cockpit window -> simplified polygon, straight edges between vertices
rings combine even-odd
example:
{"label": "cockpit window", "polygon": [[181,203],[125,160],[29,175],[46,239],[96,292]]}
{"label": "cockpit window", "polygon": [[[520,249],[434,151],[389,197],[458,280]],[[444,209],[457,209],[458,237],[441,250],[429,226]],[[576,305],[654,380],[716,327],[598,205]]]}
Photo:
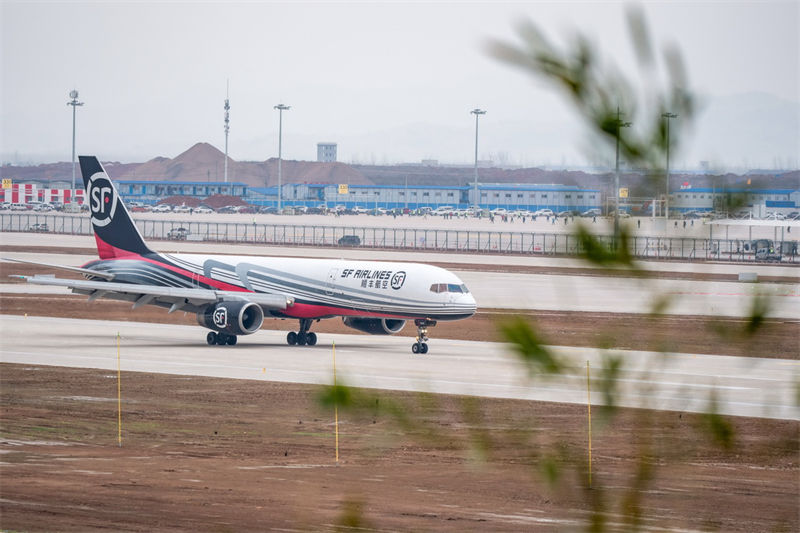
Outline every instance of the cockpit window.
{"label": "cockpit window", "polygon": [[440,283],[436,284],[432,284],[429,291],[436,293],[442,293],[446,292],[455,293],[470,293],[465,284],[453,284]]}

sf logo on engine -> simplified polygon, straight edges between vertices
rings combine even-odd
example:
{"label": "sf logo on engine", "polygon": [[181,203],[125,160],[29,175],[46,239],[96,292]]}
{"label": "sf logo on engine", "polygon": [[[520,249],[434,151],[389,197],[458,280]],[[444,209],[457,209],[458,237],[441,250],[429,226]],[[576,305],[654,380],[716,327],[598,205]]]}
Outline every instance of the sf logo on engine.
{"label": "sf logo on engine", "polygon": [[223,307],[224,308],[219,308],[214,311],[213,316],[213,321],[216,326],[220,328],[225,328],[227,325],[227,309]]}
{"label": "sf logo on engine", "polygon": [[89,204],[92,215],[91,220],[94,226],[103,227],[109,224],[113,219],[117,204],[117,197],[107,175],[101,171],[93,175],[89,181],[88,188]]}
{"label": "sf logo on engine", "polygon": [[406,271],[398,271],[392,276],[391,281],[391,287],[396,290],[400,289],[403,285],[406,278]]}

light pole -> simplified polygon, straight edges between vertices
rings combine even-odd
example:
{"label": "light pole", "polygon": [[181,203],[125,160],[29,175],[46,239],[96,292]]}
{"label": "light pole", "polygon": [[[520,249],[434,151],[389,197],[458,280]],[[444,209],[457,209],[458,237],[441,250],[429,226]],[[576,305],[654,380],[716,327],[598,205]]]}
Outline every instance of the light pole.
{"label": "light pole", "polygon": [[632,126],[630,122],[622,122],[620,119],[621,113],[618,107],[617,109],[616,128],[616,157],[614,190],[615,200],[614,232],[615,240],[619,238],[620,231],[619,224],[619,148],[620,128]]}
{"label": "light pole", "polygon": [[226,89],[226,98],[224,102],[224,121],[225,143],[225,149],[224,172],[224,180],[226,184],[228,181],[228,149],[229,121],[229,113],[230,107],[228,95],[228,91]]}
{"label": "light pole", "polygon": [[279,111],[279,147],[278,170],[278,193],[277,208],[279,215],[281,212],[282,179],[281,169],[282,155],[282,111],[291,109],[291,106],[287,106],[281,103],[273,107]]}
{"label": "light pole", "polygon": [[487,111],[476,108],[472,110],[471,109],[470,113],[475,115],[475,152],[474,175],[475,181],[474,185],[475,199],[475,206],[479,207],[480,198],[478,188],[478,120],[480,115],[485,115]]}
{"label": "light pole", "polygon": [[669,175],[670,169],[669,164],[670,142],[670,119],[677,117],[679,115],[665,111],[661,116],[666,119],[666,165],[665,188],[665,198],[664,211],[665,221],[668,220],[669,198]]}
{"label": "light pole", "polygon": [[70,197],[70,203],[74,203],[75,201],[74,193],[76,188],[75,181],[75,149],[76,127],[76,106],[84,106],[84,103],[78,101],[79,92],[74,89],[68,94],[71,99],[67,104],[73,107],[73,117],[72,140],[72,191]]}

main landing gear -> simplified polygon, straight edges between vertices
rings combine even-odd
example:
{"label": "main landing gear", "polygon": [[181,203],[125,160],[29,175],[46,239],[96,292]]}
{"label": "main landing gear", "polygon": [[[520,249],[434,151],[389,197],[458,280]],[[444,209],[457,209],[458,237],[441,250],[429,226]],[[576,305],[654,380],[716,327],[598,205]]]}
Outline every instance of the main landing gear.
{"label": "main landing gear", "polygon": [[426,354],[428,351],[427,341],[429,340],[427,336],[427,328],[436,325],[436,321],[421,319],[414,320],[418,330],[416,341],[412,346],[412,353],[417,354]]}
{"label": "main landing gear", "polygon": [[287,335],[287,343],[290,345],[296,345],[300,346],[304,345],[313,346],[317,343],[317,335],[313,332],[309,332],[312,321],[312,319],[300,319],[300,328],[298,332],[289,332]]}
{"label": "main landing gear", "polygon": [[228,334],[223,332],[218,332],[210,331],[207,335],[206,339],[208,345],[235,345],[237,342],[237,336]]}

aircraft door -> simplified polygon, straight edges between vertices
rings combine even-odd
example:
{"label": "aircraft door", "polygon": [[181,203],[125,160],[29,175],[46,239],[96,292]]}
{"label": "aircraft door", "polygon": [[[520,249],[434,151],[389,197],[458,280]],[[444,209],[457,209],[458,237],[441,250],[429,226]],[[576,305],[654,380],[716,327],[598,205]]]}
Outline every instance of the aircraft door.
{"label": "aircraft door", "polygon": [[326,295],[333,295],[335,286],[336,279],[338,272],[338,268],[334,268],[329,271],[326,283],[325,289]]}

